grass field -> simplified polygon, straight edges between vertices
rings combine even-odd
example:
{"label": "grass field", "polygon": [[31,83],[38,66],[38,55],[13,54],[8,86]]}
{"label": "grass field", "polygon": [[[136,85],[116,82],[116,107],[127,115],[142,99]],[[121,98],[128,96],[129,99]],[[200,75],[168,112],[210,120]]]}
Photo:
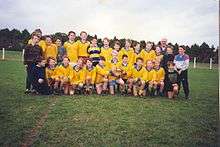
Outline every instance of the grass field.
{"label": "grass field", "polygon": [[166,147],[176,146],[180,147],[184,146],[188,147],[195,146],[220,146],[217,142],[218,134],[219,117],[218,90],[218,69],[209,70],[204,67],[209,65],[204,65],[197,69],[190,69],[189,76],[191,95],[192,100],[184,100],[182,91],[177,101],[172,101],[162,97],[150,98],[123,97],[119,95],[113,96],[101,96],[93,95],[87,96],[77,95],[73,97],[65,96],[33,96],[24,94],[25,84],[25,72],[24,67],[20,61],[19,62],[21,53],[13,52],[9,52],[5,61],[0,61],[0,132],[0,146],[17,146],[21,145],[44,146],[108,146],[112,147],[117,146],[168,146]]}

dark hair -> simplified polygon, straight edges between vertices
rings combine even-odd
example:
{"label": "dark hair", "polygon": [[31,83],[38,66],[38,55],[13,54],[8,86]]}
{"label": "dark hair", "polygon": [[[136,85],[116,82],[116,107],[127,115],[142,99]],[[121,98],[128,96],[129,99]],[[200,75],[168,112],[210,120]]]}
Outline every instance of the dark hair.
{"label": "dark hair", "polygon": [[174,49],[173,46],[169,45],[165,48],[169,48],[173,50]]}
{"label": "dark hair", "polygon": [[171,66],[169,65],[175,66],[175,63],[172,61],[168,61],[167,63],[167,67]]}
{"label": "dark hair", "polygon": [[122,59],[126,57],[127,59],[128,57],[128,55],[124,54],[122,55]]}
{"label": "dark hair", "polygon": [[35,29],[34,32],[38,32],[42,34],[42,33],[41,29]]}
{"label": "dark hair", "polygon": [[68,37],[72,32],[75,36],[77,34],[73,31],[69,31],[68,33]]}
{"label": "dark hair", "polygon": [[133,48],[139,44],[141,44],[139,42],[135,41],[132,43],[132,46]]}
{"label": "dark hair", "polygon": [[104,57],[102,56],[101,55],[99,59],[105,61],[106,61]]}
{"label": "dark hair", "polygon": [[48,57],[47,62],[48,65],[50,61],[51,60],[55,60],[53,61],[57,60],[53,57]]}
{"label": "dark hair", "polygon": [[184,48],[182,49],[186,50],[186,47],[184,45],[180,45],[179,48]]}
{"label": "dark hair", "polygon": [[31,38],[33,38],[35,36],[39,38],[41,37],[39,36],[38,35],[36,32],[34,32],[31,34]]}
{"label": "dark hair", "polygon": [[63,56],[63,58],[61,59],[67,58],[69,62],[70,60],[68,56]]}
{"label": "dark hair", "polygon": [[119,41],[115,41],[114,44],[115,45],[116,44],[120,46],[121,46],[121,43]]}
{"label": "dark hair", "polygon": [[48,35],[47,36],[46,34],[45,39],[48,38],[52,39],[52,36]]}
{"label": "dark hair", "polygon": [[140,60],[143,62],[143,59],[141,57],[137,57],[139,58],[136,58],[136,63],[139,59]]}
{"label": "dark hair", "polygon": [[44,60],[45,60],[42,56],[38,56],[35,60],[35,62],[36,64],[42,62]]}

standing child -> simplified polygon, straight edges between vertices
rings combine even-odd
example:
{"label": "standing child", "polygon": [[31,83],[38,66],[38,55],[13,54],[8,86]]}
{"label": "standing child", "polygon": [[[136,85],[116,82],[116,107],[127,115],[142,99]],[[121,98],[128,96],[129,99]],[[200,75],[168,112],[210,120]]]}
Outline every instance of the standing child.
{"label": "standing child", "polygon": [[82,59],[82,60],[85,65],[87,58],[88,60],[89,55],[88,53],[88,49],[90,45],[90,44],[87,40],[87,36],[88,36],[86,32],[84,31],[83,30],[80,34],[80,40],[77,41],[78,47],[78,57]]}
{"label": "standing child", "polygon": [[132,41],[130,39],[126,39],[125,41],[125,45],[124,48],[122,48],[119,52],[118,58],[121,60],[123,55],[124,55],[124,54],[128,56],[128,61],[132,61],[133,59],[134,50],[133,49],[131,46],[132,45]]}
{"label": "standing child", "polygon": [[111,55],[112,49],[109,45],[109,41],[110,42],[108,38],[106,36],[103,40],[103,48],[102,46],[100,56],[103,56],[108,63],[111,59]]}
{"label": "standing child", "polygon": [[142,50],[140,54],[141,54],[141,58],[143,58],[144,62],[145,65],[149,59],[150,60],[152,61],[155,60],[156,54],[154,49],[153,51],[153,43],[148,41],[146,44],[146,48]]}
{"label": "standing child", "polygon": [[98,64],[100,56],[101,49],[97,46],[97,40],[98,39],[94,38],[91,40],[91,44],[89,49],[88,47],[89,58],[92,59],[93,66],[96,66]]}
{"label": "standing child", "polygon": [[51,94],[50,88],[49,88],[46,77],[45,72],[45,68],[46,60],[42,57],[38,57],[36,60],[36,64],[33,68],[32,72],[33,76],[33,80],[32,82],[33,88],[36,92],[38,94],[47,95]]}
{"label": "standing child", "polygon": [[57,63],[58,65],[62,64],[63,58],[65,55],[66,57],[66,50],[62,45],[62,40],[59,38],[57,38],[55,42],[55,43],[57,47],[58,52],[57,56],[56,60],[57,58]]}
{"label": "standing child", "polygon": [[134,42],[133,44],[134,50],[133,57],[132,61],[130,61],[132,65],[135,64],[137,58],[141,57],[141,53],[140,55],[141,51],[140,44],[139,42]]}
{"label": "standing child", "polygon": [[175,98],[177,96],[178,92],[178,73],[175,69],[175,67],[174,69],[175,65],[173,62],[169,62],[167,63],[168,69],[166,76],[167,82],[166,80],[167,84],[165,85],[167,85],[166,89],[167,93],[169,99]]}
{"label": "standing child", "polygon": [[57,50],[57,46],[56,45],[52,43],[52,39],[51,36],[46,36],[45,42],[46,40],[46,45],[44,53],[44,58],[47,59],[50,57],[52,57],[56,59],[58,51]]}

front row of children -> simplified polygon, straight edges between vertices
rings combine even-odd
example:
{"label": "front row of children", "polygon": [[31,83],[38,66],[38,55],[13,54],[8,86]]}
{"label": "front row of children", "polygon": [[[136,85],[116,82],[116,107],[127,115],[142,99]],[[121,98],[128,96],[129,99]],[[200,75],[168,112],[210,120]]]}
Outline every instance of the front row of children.
{"label": "front row of children", "polygon": [[178,86],[177,82],[178,78],[178,73],[174,69],[174,65],[173,61],[168,63],[168,70],[165,75],[164,69],[160,65],[160,61],[154,61],[148,60],[145,68],[142,57],[137,58],[134,65],[130,65],[128,62],[128,56],[123,54],[121,62],[113,59],[112,62],[106,62],[104,57],[100,57],[98,64],[94,66],[91,59],[84,60],[78,59],[77,63],[73,66],[70,65],[70,61],[68,57],[63,58],[62,64],[56,66],[56,61],[54,58],[50,57],[46,60],[39,56],[36,60],[36,64],[32,72],[33,78],[32,85],[35,93],[44,94],[58,94],[73,95],[77,93],[80,94],[93,94],[96,90],[97,95],[110,93],[112,95],[119,91],[122,95],[131,95],[143,97],[144,96],[162,96],[166,95],[171,99],[176,97],[178,93]]}

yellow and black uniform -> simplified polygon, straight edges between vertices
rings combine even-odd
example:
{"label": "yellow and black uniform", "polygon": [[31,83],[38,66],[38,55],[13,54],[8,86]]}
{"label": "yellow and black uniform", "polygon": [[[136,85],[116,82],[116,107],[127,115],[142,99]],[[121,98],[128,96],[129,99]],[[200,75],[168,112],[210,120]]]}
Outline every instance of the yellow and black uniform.
{"label": "yellow and black uniform", "polygon": [[113,49],[109,47],[110,48],[101,48],[101,51],[100,56],[103,56],[105,58],[106,62],[110,62],[111,58],[111,54]]}
{"label": "yellow and black uniform", "polygon": [[85,58],[89,57],[88,50],[90,44],[91,43],[87,42],[84,43],[79,40],[77,42],[78,47],[77,51],[78,49],[78,56],[81,57],[85,57]]}
{"label": "yellow and black uniform", "polygon": [[70,60],[70,62],[76,63],[78,59],[78,44],[75,42],[66,41],[64,44],[64,48],[66,49],[66,53],[68,57]]}
{"label": "yellow and black uniform", "polygon": [[74,85],[79,85],[79,84],[83,85],[84,83],[84,81],[85,73],[83,69],[78,67],[79,68],[76,67],[77,65],[73,67],[73,78],[71,80],[71,84]]}
{"label": "yellow and black uniform", "polygon": [[128,57],[129,64],[132,60],[133,61],[134,56],[134,52],[133,48],[129,48],[127,51],[125,48],[123,48],[119,51],[118,58],[119,62],[123,61],[122,60],[122,56],[125,55],[129,56]]}
{"label": "yellow and black uniform", "polygon": [[46,45],[45,50],[43,54],[44,54],[44,58],[46,59],[50,57],[53,57],[55,60],[57,58],[58,50],[57,51],[57,46],[54,44],[49,44],[51,45]]}
{"label": "yellow and black uniform", "polygon": [[154,69],[150,69],[150,70],[146,68],[145,72],[144,72],[142,80],[144,80],[146,83],[152,81],[156,81],[156,71]]}
{"label": "yellow and black uniform", "polygon": [[91,58],[92,60],[93,66],[96,66],[98,64],[100,57],[101,49],[98,47],[90,47],[88,50],[90,60]]}
{"label": "yellow and black uniform", "polygon": [[48,79],[55,79],[56,75],[56,73],[55,68],[46,67],[45,70],[47,80]]}
{"label": "yellow and black uniform", "polygon": [[165,76],[165,72],[163,68],[161,67],[158,68],[160,69],[155,69],[156,75],[156,82],[164,81]]}
{"label": "yellow and black uniform", "polygon": [[[45,40],[40,40],[38,43],[38,44],[42,49],[43,53],[44,52],[46,47],[46,43]],[[28,44],[32,44],[32,40],[31,38],[28,42]]]}
{"label": "yellow and black uniform", "polygon": [[109,74],[109,71],[107,67],[106,66],[102,67],[98,64],[96,67],[96,78],[95,83],[98,84],[105,82],[106,82],[108,74]]}
{"label": "yellow and black uniform", "polygon": [[154,50],[147,51],[143,49],[140,54],[141,54],[140,57],[145,61],[143,62],[145,66],[147,64],[145,63],[149,60],[153,61],[154,59],[155,61],[156,55],[156,54]]}
{"label": "yellow and black uniform", "polygon": [[92,68],[84,67],[83,70],[85,74],[84,79],[84,84],[86,80],[91,80],[91,84],[94,84],[96,79],[96,67],[90,67]]}
{"label": "yellow and black uniform", "polygon": [[66,67],[62,65],[59,66],[58,65],[55,69],[55,76],[56,80],[60,80],[61,81],[65,79],[69,80],[67,81],[70,82],[70,81],[73,77],[73,70],[71,66],[69,65]]}
{"label": "yellow and black uniform", "polygon": [[122,63],[124,62],[121,62],[117,63],[117,68],[121,70],[122,73],[121,76],[122,79],[126,80],[130,78],[131,78],[132,74],[132,65],[127,63],[127,64]]}

